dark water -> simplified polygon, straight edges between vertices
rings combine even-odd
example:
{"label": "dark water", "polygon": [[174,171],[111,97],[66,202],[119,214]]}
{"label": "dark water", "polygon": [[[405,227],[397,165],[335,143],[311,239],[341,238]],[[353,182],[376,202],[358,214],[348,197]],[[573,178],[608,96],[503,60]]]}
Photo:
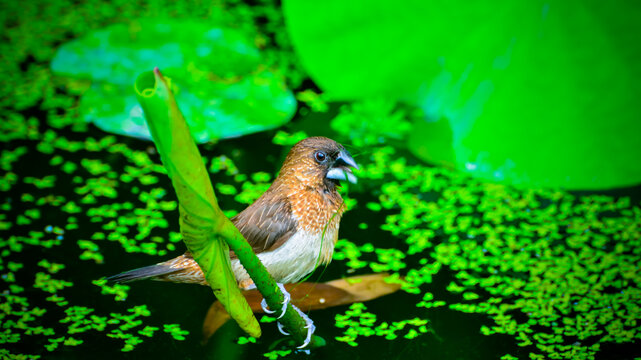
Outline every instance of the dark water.
{"label": "dark water", "polygon": [[[205,345],[201,344],[202,321],[214,297],[210,289],[201,286],[144,281],[132,284],[126,301],[115,302],[112,296],[101,295],[99,287],[91,285],[91,281],[126,270],[150,264],[179,255],[185,250],[180,242],[175,250],[161,257],[126,252],[120,244],[110,241],[97,241],[105,260],[103,265],[77,259],[80,252],[75,240],[90,239],[103,223],[91,223],[85,213],[71,214],[60,211],[59,206],[43,205],[41,218],[28,225],[15,225],[2,235],[29,236],[30,231],[41,231],[50,225],[64,227],[72,215],[78,219],[79,229],[65,232],[61,245],[48,248],[28,245],[23,251],[12,254],[7,260],[24,263],[24,269],[16,272],[16,282],[26,289],[21,295],[29,298],[30,306],[48,309],[39,325],[55,328],[57,336],[65,335],[67,327],[58,322],[64,317],[64,308],[44,299],[50,294],[31,287],[35,273],[44,270],[36,264],[42,259],[67,265],[53,278],[71,280],[75,285],[60,292],[71,304],[95,308],[95,314],[124,313],[134,305],[146,304],[152,315],[143,322],[161,328],[151,339],[146,338],[130,352],[122,352],[123,340],[107,337],[104,332],[91,331],[73,336],[85,342],[78,346],[62,346],[50,353],[44,350],[48,338],[41,336],[23,336],[21,342],[6,344],[12,353],[40,354],[47,359],[128,358],[163,359],[168,358],[191,359],[261,359],[264,353],[282,347],[284,337],[278,333],[274,323],[263,325],[263,336],[257,344],[239,345],[235,341],[244,334],[230,321]],[[511,336],[501,335],[483,336],[478,329],[483,325],[492,327],[493,323],[486,315],[466,314],[443,307],[428,309],[415,307],[420,295],[398,292],[366,303],[368,311],[378,315],[379,320],[393,321],[415,317],[429,320],[432,332],[410,340],[400,337],[391,341],[376,336],[358,338],[359,347],[352,347],[333,339],[344,331],[335,327],[335,315],[344,313],[350,306],[343,306],[311,312],[317,328],[316,334],[327,340],[327,345],[308,354],[301,353],[290,355],[297,358],[332,359],[495,359],[507,354],[526,359],[532,347],[519,348]],[[21,200],[22,194],[32,194],[36,199],[53,195],[61,195],[78,203],[81,196],[74,192],[73,176],[93,177],[81,167],[71,177],[48,164],[55,155],[62,155],[65,160],[79,164],[83,158],[99,158],[119,174],[125,171],[126,162],[122,155],[81,151],[74,153],[57,150],[52,154],[44,154],[36,150],[36,141],[18,140],[4,145],[6,150],[26,146],[28,151],[11,170],[22,178],[30,176],[40,178],[53,174],[58,177],[53,188],[37,189],[19,180],[5,196],[13,207],[7,214],[7,221],[15,223],[18,216],[34,206]],[[288,148],[271,144],[275,131],[271,131],[201,147],[202,155],[208,158],[222,154],[230,156],[243,174],[263,171],[274,174],[278,169]],[[393,211],[371,212],[360,206],[346,213],[342,222],[340,236],[358,244],[369,242],[380,248],[406,248],[403,239],[394,237],[378,228]],[[452,304],[461,299],[444,289],[453,279],[453,273],[445,266],[428,285],[424,285],[420,290],[433,292],[436,298]],[[630,359],[641,356],[639,347],[633,344],[605,344],[596,359]],[[369,272],[362,269],[352,274],[343,261],[335,261],[323,271],[317,271],[312,277],[312,281],[324,281]],[[119,183],[117,199],[101,199],[98,204],[131,201],[136,208],[145,206],[132,191],[135,183]],[[306,128],[309,134],[337,136],[319,122],[297,122],[290,125],[290,131]],[[154,162],[160,163],[152,144],[119,136],[117,140],[133,149],[148,152]],[[155,228],[150,235],[167,238],[169,231],[179,231],[177,211],[162,213],[169,223],[168,229]],[[104,133],[90,125],[88,133],[75,133],[68,130],[55,130],[69,140],[84,141],[87,137],[102,138]],[[190,333],[184,341],[175,340],[162,332],[162,325],[174,323]],[[380,191],[370,189],[349,194],[361,204],[375,200]],[[163,200],[176,200],[168,178],[159,175],[159,182],[146,189],[159,187],[167,190]],[[641,187],[606,192],[612,197],[629,196],[638,202]],[[220,208],[240,210],[245,206],[234,201],[232,196],[219,195]],[[418,265],[421,256],[406,258],[408,269]],[[24,113],[42,118],[47,116],[35,108]],[[231,178],[225,175],[215,175],[213,180],[229,183]],[[370,225],[366,230],[358,227],[364,220]],[[46,125],[40,125],[40,132],[46,131]]]}
{"label": "dark water", "polygon": [[[0,125],[8,125],[13,114],[35,119],[35,139],[17,139],[0,143],[0,151],[11,151],[23,146],[27,151],[9,170],[2,155],[0,178],[16,173],[18,179],[9,189],[0,191],[0,204],[11,204],[11,210],[0,210],[0,222],[12,224],[0,232],[0,358],[12,358],[6,353],[39,355],[41,359],[265,359],[264,353],[283,348],[287,339],[277,331],[275,323],[263,324],[263,336],[257,344],[237,345],[238,338],[244,335],[234,323],[228,321],[206,345],[201,344],[203,319],[215,298],[208,287],[144,281],[131,284],[126,301],[115,301],[113,295],[104,295],[92,281],[127,270],[152,264],[182,254],[185,246],[177,242],[175,250],[159,256],[128,252],[116,241],[94,240],[104,258],[104,264],[82,259],[77,240],[90,240],[95,232],[112,233],[101,226],[132,211],[120,210],[115,218],[92,222],[87,210],[102,205],[131,202],[134,209],[144,209],[147,204],[139,199],[140,193],[157,188],[165,189],[164,201],[177,200],[167,176],[156,174],[159,183],[147,185],[117,181],[115,198],[97,197],[97,204],[81,204],[82,195],[75,191],[89,179],[105,176],[93,175],[80,165],[83,159],[93,159],[108,164],[116,175],[124,174],[132,162],[123,155],[111,153],[106,149],[96,152],[81,150],[74,152],[57,149],[49,153],[40,148],[48,131],[55,132],[54,138],[83,142],[88,138],[101,139],[110,135],[89,124],[88,131],[73,132],[70,128],[56,129],[48,123],[50,115],[71,114],[78,105],[79,95],[70,93],[63,82],[50,76],[49,65],[56,49],[64,43],[111,23],[162,14],[187,18],[206,16],[204,11],[221,5],[177,2],[173,4],[119,3],[50,2],[47,6],[27,1],[23,5],[6,7],[21,14],[3,16],[1,75],[7,83],[3,90],[16,104],[0,98]],[[467,314],[444,306],[430,309],[415,306],[425,292],[433,293],[435,299],[451,304],[461,303],[461,295],[446,290],[458,272],[444,265],[430,283],[421,285],[421,294],[415,295],[401,291],[366,303],[367,311],[377,315],[378,322],[393,322],[416,317],[428,320],[430,332],[409,340],[403,337],[407,330],[399,331],[399,337],[391,341],[377,336],[357,338],[357,348],[335,340],[345,331],[336,327],[335,315],[348,312],[348,305],[310,312],[317,328],[316,334],[327,340],[327,345],[311,352],[291,354],[289,358],[315,359],[498,359],[508,354],[521,359],[531,359],[530,353],[547,354],[533,345],[519,347],[514,336],[495,334],[485,337],[478,329],[496,325],[488,314]],[[369,211],[364,205],[379,198],[384,181],[363,181],[348,194],[358,201],[358,206],[346,213],[342,221],[340,237],[359,245],[370,243],[379,248],[408,249],[405,238],[380,229],[387,216],[397,214],[400,209]],[[242,175],[261,171],[273,174],[277,171],[288,148],[272,144],[276,130],[200,146],[202,155],[207,159],[224,154],[233,160]],[[131,351],[123,353],[124,340],[106,336],[119,325],[108,325],[105,329],[68,334],[68,323],[62,323],[70,306],[82,306],[93,309],[93,314],[107,318],[114,313],[127,314],[130,308],[145,304],[151,315],[142,318],[143,324],[126,331],[144,340]],[[293,56],[277,1],[260,15],[251,15],[256,9],[241,10],[243,2],[223,2],[229,10],[239,6],[239,24],[254,20],[261,33],[269,39],[266,50],[273,46]],[[619,343],[613,340],[602,344],[594,359],[641,359],[638,322],[641,316],[633,310],[641,305],[639,296],[628,300],[629,313],[620,316],[636,339]],[[302,130],[311,135],[325,135],[351,146],[350,139],[336,135],[329,123],[339,112],[340,104],[333,104],[327,113],[313,113],[301,102],[295,119],[283,128],[290,133]],[[75,284],[56,292],[69,303],[61,306],[47,299],[51,294],[33,286],[37,273],[47,273],[46,269],[38,264],[42,259],[66,265],[64,269],[50,276]],[[344,261],[334,261],[325,270],[317,270],[310,280],[320,282],[372,272],[367,268],[351,271]],[[26,323],[30,326],[52,328],[56,334],[29,334],[10,325],[22,317],[21,310],[45,309],[46,313]],[[145,242],[155,236],[165,240],[157,247],[164,250],[170,232],[179,232],[177,211],[157,211],[168,223],[168,228],[154,228]],[[577,191],[576,196],[602,194],[616,199],[628,197],[637,210],[641,201],[641,186],[597,192]],[[147,153],[155,164],[161,163],[152,143],[115,135],[116,143]],[[47,247],[23,243],[21,248],[10,247],[8,239],[14,236],[33,238],[33,232],[42,233],[45,240],[59,240],[59,245]],[[280,70],[288,76],[306,78],[293,89],[322,92],[295,63]],[[637,250],[629,250],[638,257],[635,275],[622,287],[611,286],[603,291],[614,293],[622,289],[638,289],[641,259]],[[419,268],[421,259],[434,260],[431,249],[403,259],[407,267],[398,272],[405,274],[408,269]],[[221,209],[241,211],[245,206],[230,196],[217,194]],[[176,340],[163,331],[163,324],[177,324],[189,333],[184,340]],[[51,352],[45,347],[58,337],[71,337],[84,341],[79,346],[61,345]],[[57,176],[53,187],[38,188],[26,181],[27,176],[42,179],[50,175]],[[78,166],[76,171],[69,175],[50,163],[57,156]],[[403,142],[388,140],[410,164],[422,164],[405,150]],[[364,165],[376,149],[350,149],[357,161]],[[581,340],[566,336],[564,344],[589,346],[599,341],[598,335]],[[50,227],[64,228],[75,217],[79,229],[67,230],[61,235],[45,230]],[[40,217],[27,224],[17,224],[26,212],[40,209]],[[150,339],[136,333],[146,325],[159,327]],[[12,293],[27,300],[29,305],[15,304],[9,308],[8,299]],[[61,209],[71,200],[82,209],[79,213],[67,213]],[[236,185],[231,176],[215,174],[212,181]],[[448,235],[438,228],[433,244],[448,242]],[[433,191],[422,195],[424,201],[435,201],[441,194]],[[518,310],[509,313],[521,323],[527,322],[526,316]],[[23,268],[10,272],[8,262],[21,263]],[[474,289],[482,301],[491,296],[481,289]],[[19,339],[8,339],[7,330],[21,335]],[[617,241],[608,241],[607,249],[613,253]],[[137,233],[135,224],[126,235],[132,239]],[[534,331],[549,332],[550,328],[531,326]],[[269,5],[270,1],[249,1],[253,5]],[[56,204],[35,205],[44,198]],[[374,260],[373,254],[364,254],[363,260]],[[19,4],[14,0],[9,0],[2,6]],[[553,245],[564,245],[565,237]],[[13,131],[9,125],[1,131]],[[550,200],[540,206],[550,206]]]}

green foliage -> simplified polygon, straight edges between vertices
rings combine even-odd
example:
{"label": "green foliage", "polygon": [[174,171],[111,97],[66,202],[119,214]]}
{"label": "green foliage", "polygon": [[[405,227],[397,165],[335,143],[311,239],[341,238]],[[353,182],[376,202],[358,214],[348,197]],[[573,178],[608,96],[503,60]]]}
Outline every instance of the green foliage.
{"label": "green foliage", "polygon": [[380,99],[370,100],[367,99],[360,102],[356,102],[350,106],[346,105],[341,107],[340,113],[331,121],[331,127],[337,132],[350,139],[350,144],[358,148],[363,148],[381,143],[391,139],[399,140],[404,139],[411,127],[407,112],[397,108],[395,101],[391,100]]}
{"label": "green foliage", "polygon": [[[528,348],[534,358],[573,359],[593,359],[602,344],[636,342],[641,335],[636,324],[641,318],[635,301],[641,293],[640,282],[635,270],[638,266],[641,235],[641,206],[631,203],[628,197],[616,198],[604,196],[574,196],[565,192],[537,189],[519,190],[503,185],[475,180],[441,168],[430,168],[419,165],[409,165],[388,146],[372,154],[372,162],[364,165],[359,177],[375,182],[384,173],[385,181],[380,188],[379,204],[391,213],[381,227],[395,237],[405,240],[410,257],[396,256],[396,250],[375,249],[379,259],[367,258],[373,270],[388,271],[390,265],[406,270],[404,279],[398,279],[411,294],[423,284],[431,282],[434,274],[444,270],[451,272],[455,279],[440,290],[432,286],[415,305],[432,310],[444,306],[463,313],[484,314],[494,322],[494,326],[483,326],[479,330],[483,335],[502,334],[512,336],[518,345]],[[352,262],[362,256],[350,242],[340,241],[335,259],[348,259]],[[444,290],[459,298],[459,302],[446,302],[434,297],[434,293]],[[404,267],[401,263],[417,260],[411,255],[420,256],[419,266]],[[368,210],[379,211],[378,203],[368,203]],[[380,259],[387,259],[387,265],[379,270]],[[417,238],[427,239],[421,246]]]}
{"label": "green foliage", "polygon": [[359,269],[367,266],[368,262],[360,259],[363,253],[370,253],[374,250],[372,245],[368,243],[363,245],[359,247],[352,242],[348,240],[344,239],[340,239],[336,242],[333,259],[336,260],[349,260],[346,265],[353,269]]}
{"label": "green foliage", "polygon": [[97,244],[91,241],[87,240],[78,240],[78,244],[79,248],[84,249],[83,253],[79,257],[83,260],[92,260],[96,262],[94,263],[100,264],[104,262],[103,256],[100,252]]}
{"label": "green foliage", "polygon": [[176,340],[185,340],[185,335],[188,335],[189,333],[188,331],[182,330],[178,324],[165,324],[163,330],[168,333]]}
{"label": "green foliage", "polygon": [[264,354],[265,357],[271,360],[275,360],[279,358],[280,357],[285,357],[291,354],[292,350],[287,349],[285,350],[275,350]]}
{"label": "green foliage", "polygon": [[433,2],[411,1],[400,4],[386,1],[325,1],[320,4],[302,0],[283,2],[288,30],[303,65],[328,98],[343,100],[397,99],[423,109],[424,119],[415,122],[409,137],[409,147],[417,156],[430,162],[445,163],[483,178],[527,185],[558,186],[575,189],[598,189],[632,185],[641,182],[641,136],[641,111],[637,104],[641,86],[634,79],[641,78],[641,63],[637,60],[641,46],[636,37],[641,31],[636,5],[628,2],[578,4],[566,1],[530,2],[501,1],[490,6],[484,1]]}
{"label": "green foliage", "polygon": [[[23,359],[59,357],[91,350],[95,344],[114,341],[117,349],[135,352],[143,340],[154,342],[179,341],[196,333],[185,325],[167,327],[124,285],[112,285],[97,279],[124,259],[110,256],[106,250],[144,254],[151,262],[162,261],[170,251],[180,252],[182,239],[175,227],[176,202],[167,187],[165,171],[154,152],[132,139],[91,133],[77,109],[80,94],[92,91],[86,82],[51,77],[50,62],[61,44],[133,19],[170,15],[183,20],[198,18],[222,28],[233,27],[256,43],[269,70],[279,69],[306,109],[322,113],[337,95],[298,89],[302,77],[282,26],[282,16],[276,9],[249,8],[244,4],[213,6],[189,2],[156,1],[153,7],[136,2],[64,1],[1,2],[0,18],[6,41],[0,42],[4,61],[0,71],[4,86],[0,88],[0,169],[0,282],[5,286],[0,299],[0,358]],[[588,359],[607,355],[602,348],[639,343],[639,273],[641,206],[624,197],[576,196],[559,190],[521,189],[472,179],[451,170],[422,166],[401,150],[378,144],[410,134],[411,148],[422,157],[455,159],[451,144],[456,116],[443,116],[432,123],[417,123],[413,112],[386,99],[396,99],[400,92],[386,81],[371,81],[357,90],[365,99],[344,106],[334,122],[349,146],[361,141],[359,185],[349,190],[375,195],[359,195],[356,208],[366,216],[349,220],[356,212],[347,212],[331,268],[345,266],[345,272],[393,271],[389,280],[400,284],[417,308],[398,309],[409,319],[419,314],[423,320],[452,311],[486,319],[478,335],[511,340],[523,350],[509,353],[534,359]],[[514,142],[527,146],[520,136],[505,136],[516,127],[537,136],[550,127],[547,118],[531,118],[555,105],[562,105],[549,119],[562,117],[572,103],[559,98],[531,113],[523,101],[545,101],[556,93],[533,90],[495,95],[515,101],[508,121],[492,99],[486,114],[499,114],[507,123],[478,122],[478,131],[491,125],[494,132],[483,143],[497,147]],[[217,151],[207,159],[208,171],[224,180],[227,201],[252,202],[272,179],[246,165],[244,147],[230,152]],[[350,309],[340,316],[345,327],[335,329],[343,340],[361,343],[363,334],[396,320],[384,311]],[[600,98],[582,128],[566,142],[584,136],[576,152],[591,143],[592,118],[623,98],[617,88],[606,87],[611,95]],[[431,115],[456,107],[450,81],[427,89],[422,99],[434,99],[435,109],[419,103]],[[273,144],[290,146],[313,131],[297,123],[275,134]],[[417,27],[417,31],[446,22],[438,33],[444,43],[458,12]],[[365,52],[354,58],[345,53],[339,74],[347,82],[364,67],[364,63],[347,72],[350,59],[367,60]],[[550,82],[571,101],[587,94],[591,86],[572,93],[575,83]],[[477,84],[483,69],[475,67],[461,84],[462,95]],[[393,331],[398,340],[422,334],[419,325]],[[606,118],[615,126],[631,111],[623,105]],[[455,82],[459,67],[448,54],[442,69],[450,72]],[[603,128],[603,137],[622,142],[622,148],[635,144]],[[533,145],[534,151],[568,150],[566,145],[556,146]],[[292,350],[276,350],[265,353],[267,359],[291,355]],[[638,25],[624,21],[614,27],[606,20],[603,31]],[[424,82],[419,74],[435,64],[426,60],[412,76]],[[550,18],[559,23],[555,10],[569,5],[552,3],[549,9]],[[462,49],[488,42],[481,38],[458,44]],[[575,13],[592,20],[589,3]],[[269,19],[257,33],[252,18]],[[391,96],[367,94],[386,86]],[[380,227],[388,234],[381,238],[368,236]],[[625,156],[613,156],[611,166],[627,161]],[[356,223],[366,236],[350,236]],[[339,341],[335,348],[346,353],[351,346]],[[465,38],[482,29],[465,26]],[[510,70],[506,68],[496,80],[505,83]],[[433,283],[434,276],[448,276],[446,283]],[[378,36],[375,44],[382,50],[386,36]],[[594,37],[595,52],[606,39]],[[513,83],[534,75],[524,73],[513,78]],[[611,66],[611,71],[624,72],[627,66]],[[616,154],[603,145],[601,155]],[[252,349],[265,345],[245,340]],[[635,52],[633,42],[620,47]],[[606,165],[594,174],[612,172]],[[599,80],[595,71],[585,81]],[[342,30],[347,35],[357,28],[350,26]],[[613,36],[625,45],[627,36]],[[588,59],[598,65],[602,59],[598,56]],[[574,78],[581,66],[567,73]],[[368,116],[377,122],[375,127],[367,123]],[[306,15],[310,23],[318,10]],[[480,13],[470,2],[471,14]],[[385,55],[372,61],[387,62]],[[275,321],[270,317],[262,317],[261,322]],[[364,43],[352,42],[354,50]],[[515,44],[515,62],[520,39]]]}
{"label": "green foliage", "polygon": [[247,344],[250,343],[256,343],[256,338],[252,337],[246,337],[242,336],[238,339],[237,343],[241,345]]}
{"label": "green foliage", "polygon": [[299,131],[295,133],[291,134],[281,130],[279,130],[276,134],[273,139],[273,143],[278,145],[290,147],[294,145],[298,142],[308,137],[310,137],[303,131]]}
{"label": "green foliage", "polygon": [[36,273],[35,281],[33,285],[35,288],[39,288],[48,293],[55,294],[60,290],[64,289],[65,287],[69,287],[73,285],[73,283],[64,280],[54,279],[48,274],[41,272]]}
{"label": "green foliage", "polygon": [[[245,298],[241,293],[231,268],[229,250],[233,251],[270,307],[275,308],[285,303],[284,296],[271,276],[241,233],[223,213],[219,207],[207,172],[199,152],[189,132],[189,128],[178,107],[169,85],[170,79],[162,76],[157,67],[153,72],[141,74],[137,80],[135,87],[146,117],[154,142],[173,185],[180,204],[180,225],[184,243],[202,270],[208,283],[227,312],[245,332],[254,337],[259,337],[262,331]],[[307,324],[302,315],[289,304],[281,317],[281,321],[292,336],[295,342],[312,348],[324,345],[324,340],[313,335],[307,340]],[[257,181],[267,181],[271,177],[264,173],[256,173],[251,177]]]}
{"label": "green foliage", "polygon": [[[165,178],[164,168],[140,144],[128,142],[117,136],[87,135],[88,127],[77,105],[85,106],[87,99],[79,101],[80,95],[114,90],[103,83],[91,87],[87,81],[52,77],[50,63],[62,44],[82,39],[91,34],[103,34],[115,24],[141,24],[131,19],[158,18],[174,23],[207,23],[209,28],[234,29],[224,33],[233,36],[243,34],[233,42],[243,44],[255,53],[260,49],[259,68],[252,69],[245,75],[230,79],[231,73],[218,73],[217,85],[261,100],[254,108],[270,116],[270,127],[278,119],[282,122],[295,108],[293,97],[284,84],[283,77],[295,86],[302,80],[282,28],[282,17],[269,3],[251,9],[245,4],[214,5],[197,1],[184,2],[160,1],[107,2],[94,0],[49,2],[36,0],[23,3],[10,1],[0,3],[0,21],[5,41],[0,42],[0,50],[3,60],[0,72],[3,82],[0,93],[0,140],[3,145],[0,154],[0,193],[0,280],[7,288],[0,298],[1,338],[28,350],[28,354],[21,354],[5,342],[0,345],[0,358],[19,359],[36,359],[52,350],[56,352],[71,346],[89,347],[104,336],[123,339],[123,350],[132,351],[145,337],[154,336],[154,341],[165,341],[170,334],[154,330],[162,327],[154,317],[138,316],[135,323],[144,318],[145,323],[124,332],[118,324],[131,323],[111,316],[104,300],[123,300],[127,295],[127,285],[106,285],[103,280],[86,279],[105,275],[104,264],[114,263],[101,252],[116,245],[127,251],[162,256],[176,249],[175,243],[181,241],[179,234],[172,232],[165,236],[169,223],[173,223],[177,204],[153,183]],[[73,337],[67,335],[67,326],[77,321],[61,323],[69,309],[86,308],[89,297],[96,308],[82,318],[76,330],[88,325],[94,327]],[[224,65],[233,66],[243,58],[236,56],[231,63],[226,59],[209,59],[218,70]],[[247,116],[258,116],[249,106],[237,106],[233,102],[225,110],[244,110]],[[254,17],[270,20],[258,32]],[[103,58],[93,57],[91,61],[81,65],[86,69]],[[282,101],[273,106],[260,96]],[[65,268],[54,274],[54,264],[64,264]],[[52,311],[47,311],[31,304],[48,305]],[[130,79],[124,93],[133,93]],[[37,265],[45,253],[48,264]],[[114,65],[115,70],[124,68],[122,62]],[[276,68],[293,70],[276,72]],[[282,48],[274,49],[276,42]]]}
{"label": "green foliage", "polygon": [[130,287],[127,285],[117,283],[109,284],[106,279],[100,279],[92,281],[92,285],[93,284],[101,288],[101,294],[106,295],[115,295],[115,301],[123,301],[127,298]]}
{"label": "green foliage", "polygon": [[157,18],[131,21],[127,24],[116,24],[88,34],[61,46],[52,61],[51,68],[55,74],[76,79],[87,79],[92,81],[91,87],[83,94],[78,110],[81,117],[94,123],[105,131],[147,139],[151,137],[141,109],[131,88],[131,83],[139,73],[160,66],[173,80],[174,91],[181,108],[189,122],[193,137],[199,143],[256,132],[277,127],[290,120],[296,110],[296,101],[280,76],[265,68],[262,59],[249,34],[230,28],[212,27],[212,24],[193,19],[179,21]]}
{"label": "green foliage", "polygon": [[[211,182],[199,152],[190,134],[188,126],[179,109],[168,84],[170,80],[162,76],[157,68],[152,72],[141,74],[135,83],[136,93],[143,109],[155,144],[180,203],[180,226],[185,244],[201,268],[210,286],[225,309],[244,331],[253,336],[259,337],[261,333],[260,327],[243,295],[242,296],[231,268],[228,243],[233,235],[240,236],[240,240],[245,241],[238,231],[224,215],[218,206]],[[236,233],[226,232],[226,227],[235,229]]]}
{"label": "green foliage", "polygon": [[336,338],[336,340],[346,343],[351,346],[359,346],[356,341],[359,336],[367,337],[372,336],[377,336],[385,338],[387,340],[393,340],[400,336],[396,333],[408,327],[413,326],[403,336],[408,339],[412,339],[422,334],[430,332],[427,320],[417,318],[399,321],[390,323],[384,322],[376,324],[377,317],[375,314],[364,311],[367,308],[361,303],[355,303],[350,305],[350,309],[346,311],[344,315],[338,314],[335,318],[337,327],[345,329],[344,335]]}

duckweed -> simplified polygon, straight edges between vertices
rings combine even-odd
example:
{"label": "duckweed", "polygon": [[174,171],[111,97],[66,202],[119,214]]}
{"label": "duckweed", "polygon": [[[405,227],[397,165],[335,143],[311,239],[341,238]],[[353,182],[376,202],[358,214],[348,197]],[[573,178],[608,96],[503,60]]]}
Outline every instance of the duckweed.
{"label": "duckweed", "polygon": [[360,337],[380,336],[387,340],[393,340],[400,336],[396,333],[408,327],[413,326],[403,336],[408,339],[412,339],[422,334],[430,332],[428,325],[428,320],[416,318],[398,321],[390,323],[386,322],[377,323],[377,315],[366,311],[367,307],[362,303],[353,303],[345,313],[336,315],[335,319],[337,328],[345,328],[344,335],[336,338],[337,341],[344,342],[351,346],[358,346],[357,339]]}
{"label": "duckweed", "polygon": [[271,360],[273,360],[277,359],[281,357],[285,357],[291,354],[294,351],[290,350],[286,349],[287,350],[276,350],[269,352],[265,353],[264,356],[265,357]]}
{"label": "duckweed", "polygon": [[250,343],[256,343],[256,338],[250,336],[248,337],[242,336],[238,338],[237,343],[241,345],[247,344]]}
{"label": "duckweed", "polygon": [[294,145],[298,142],[308,137],[308,135],[303,131],[299,131],[291,134],[286,132],[282,130],[277,131],[272,140],[273,143],[279,145],[283,146],[290,147]]}
{"label": "duckweed", "polygon": [[163,330],[168,333],[176,340],[185,340],[185,335],[189,335],[189,332],[180,328],[180,325],[176,324],[165,324]]}
{"label": "duckweed", "polygon": [[[520,189],[473,179],[449,169],[422,165],[386,143],[404,138],[408,131],[409,111],[386,101],[373,101],[343,106],[331,124],[341,135],[360,165],[359,184],[348,189],[359,199],[348,199],[348,208],[365,215],[355,220],[347,212],[331,267],[344,267],[346,272],[391,272],[387,281],[399,283],[415,307],[404,310],[405,321],[374,313],[358,302],[335,316],[336,340],[347,349],[370,337],[415,341],[431,336],[430,319],[437,312],[452,311],[486,320],[474,330],[483,336],[511,339],[521,350],[501,353],[501,359],[595,359],[606,345],[640,343],[641,289],[639,262],[641,255],[641,205],[624,196],[576,195],[556,189]],[[165,172],[153,148],[96,130],[79,118],[75,108],[80,94],[90,86],[79,82],[65,83],[52,78],[48,66],[57,44],[108,24],[154,14],[161,9],[185,20],[191,17],[211,18],[254,32],[256,11],[243,4],[219,7],[187,2],[169,2],[154,6],[140,6],[134,2],[23,2],[0,50],[8,59],[0,69],[5,87],[0,88],[0,141],[4,142],[0,156],[0,193],[0,283],[5,284],[0,299],[0,358],[37,359],[73,347],[93,347],[95,339],[105,336],[117,340],[122,351],[134,351],[145,339],[183,341],[194,332],[170,319],[165,325],[124,285],[110,284],[100,278],[121,265],[121,257],[110,258],[106,250],[138,254],[152,263],[182,248],[177,227],[177,205]],[[208,168],[222,197],[244,205],[253,202],[268,186],[274,175],[267,172],[241,173],[234,154],[220,154],[205,145]],[[269,19],[255,39],[271,65],[281,70],[293,89],[305,78],[283,33],[281,12],[262,12]],[[296,93],[307,111],[328,112],[324,95],[305,89]],[[294,126],[275,132],[271,142],[287,148],[309,134]],[[292,355],[292,349],[265,352],[268,360]],[[351,231],[366,235],[382,229],[383,239],[342,235]],[[242,337],[237,341],[251,347],[257,339]],[[230,217],[238,211],[226,210]],[[274,321],[264,316],[260,322]],[[17,349],[30,349],[22,355]]]}
{"label": "duckweed", "polygon": [[[447,305],[450,309],[467,313],[486,314],[496,325],[478,329],[483,335],[504,334],[514,336],[519,345],[528,349],[531,358],[574,359],[592,359],[603,343],[635,342],[640,336],[635,325],[641,314],[635,304],[641,295],[638,275],[639,243],[641,239],[641,208],[626,198],[617,199],[604,196],[576,196],[562,192],[538,189],[517,190],[504,185],[480,182],[453,173],[446,169],[407,165],[405,161],[393,157],[394,149],[388,148],[375,155],[360,176],[374,180],[382,173],[386,175],[379,200],[382,207],[391,211],[381,228],[406,241],[409,255],[429,256],[431,264],[410,268],[404,281],[421,285],[422,280],[429,284],[434,273],[425,268],[438,263],[437,271],[451,271],[456,277],[444,290],[461,297],[459,302],[433,301],[432,289],[417,303],[418,307],[431,308]],[[339,242],[337,260],[348,259],[352,265],[361,255],[351,247]],[[396,268],[403,269],[403,256],[391,256],[395,251],[377,250]],[[369,263],[373,271],[389,271],[393,267]],[[372,211],[380,211],[376,203],[368,203],[367,208]],[[415,273],[429,273],[426,279]]]}
{"label": "duckweed", "polygon": [[114,299],[117,301],[123,301],[127,298],[130,287],[127,285],[116,283],[109,283],[104,279],[97,280],[93,280],[91,283],[101,288],[101,294],[108,295],[115,295]]}

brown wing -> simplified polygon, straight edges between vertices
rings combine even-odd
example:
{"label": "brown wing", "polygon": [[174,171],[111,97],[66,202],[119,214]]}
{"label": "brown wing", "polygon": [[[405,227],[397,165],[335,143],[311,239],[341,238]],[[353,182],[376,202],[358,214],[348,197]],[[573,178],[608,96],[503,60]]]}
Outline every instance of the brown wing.
{"label": "brown wing", "polygon": [[[286,197],[277,197],[263,196],[258,200],[243,211],[231,219],[231,220],[243,235],[252,247],[255,253],[274,250],[280,246],[294,234],[296,230],[297,222],[292,216],[291,206]],[[233,259],[235,255],[231,251],[230,255]]]}

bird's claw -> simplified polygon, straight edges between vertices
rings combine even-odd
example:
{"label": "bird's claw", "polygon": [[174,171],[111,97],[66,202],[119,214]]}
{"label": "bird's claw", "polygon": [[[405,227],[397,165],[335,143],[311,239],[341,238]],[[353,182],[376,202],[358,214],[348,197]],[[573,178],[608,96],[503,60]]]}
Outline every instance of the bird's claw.
{"label": "bird's claw", "polygon": [[[296,306],[292,305],[292,306],[305,321],[306,323],[305,327],[307,330],[307,335],[305,340],[302,345],[297,347],[298,349],[302,349],[308,346],[311,341],[312,336],[316,328],[312,320]],[[283,317],[286,311],[288,305],[291,299],[291,297],[282,284],[278,283],[278,286],[282,292],[284,296],[284,300],[282,305],[281,312],[277,319],[279,319]],[[264,312],[268,314],[274,314],[276,311],[269,309],[264,298],[261,302],[261,306]],[[283,325],[279,322],[277,322],[279,332],[280,332],[284,335],[290,335],[285,329]]]}
{"label": "bird's claw", "polygon": [[286,311],[287,307],[287,306],[290,302],[291,298],[291,296],[286,290],[283,284],[279,283],[278,282],[278,287],[279,287],[283,294],[284,298],[282,305],[281,312],[277,319],[279,319],[283,317]]}
{"label": "bird's claw", "polygon": [[288,335],[290,335],[285,329],[283,325],[279,322],[277,322],[278,329],[280,333],[287,336]]}
{"label": "bird's claw", "polygon": [[[283,317],[286,311],[288,305],[291,299],[291,298],[290,294],[286,291],[285,287],[280,283],[277,284],[283,294],[284,298],[282,305],[281,312],[277,319],[279,319]],[[269,309],[265,299],[263,298],[261,302],[261,306],[264,312],[268,314],[273,314],[277,311],[271,310]],[[289,335],[282,332],[284,331],[280,332],[284,334]]]}
{"label": "bird's claw", "polygon": [[269,310],[268,306],[265,299],[263,297],[263,300],[261,302],[261,307],[264,312],[268,314],[272,314],[276,312],[275,311]]}
{"label": "bird's claw", "polygon": [[[292,306],[306,322],[305,328],[307,329],[307,334],[306,338],[304,342],[301,346],[297,347],[298,349],[302,349],[308,346],[311,341],[311,338],[316,328],[312,320],[296,306],[292,305]],[[290,335],[284,328],[282,324],[279,321],[277,324],[280,332],[284,335]]]}
{"label": "bird's claw", "polygon": [[298,349],[302,349],[308,346],[311,341],[312,336],[315,331],[316,328],[312,320],[304,313],[298,308],[295,306],[293,306],[294,308],[299,314],[306,322],[305,328],[307,329],[307,334],[306,338],[304,342],[301,346],[297,347]]}

